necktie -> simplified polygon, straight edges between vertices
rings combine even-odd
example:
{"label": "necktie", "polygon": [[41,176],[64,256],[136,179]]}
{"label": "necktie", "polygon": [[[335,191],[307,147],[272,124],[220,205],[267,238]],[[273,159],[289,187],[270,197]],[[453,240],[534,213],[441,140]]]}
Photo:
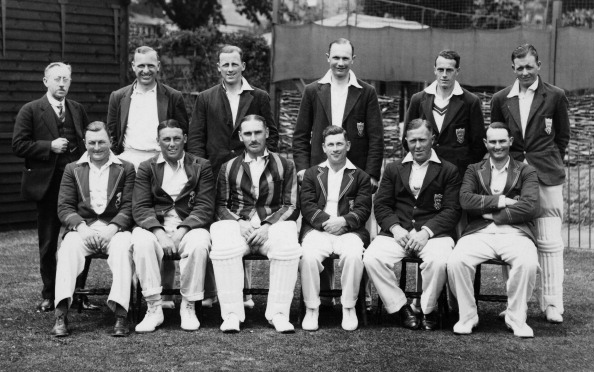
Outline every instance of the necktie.
{"label": "necktie", "polygon": [[59,113],[58,115],[61,122],[64,123],[65,119],[65,115],[64,108],[62,104],[60,104],[58,105]]}

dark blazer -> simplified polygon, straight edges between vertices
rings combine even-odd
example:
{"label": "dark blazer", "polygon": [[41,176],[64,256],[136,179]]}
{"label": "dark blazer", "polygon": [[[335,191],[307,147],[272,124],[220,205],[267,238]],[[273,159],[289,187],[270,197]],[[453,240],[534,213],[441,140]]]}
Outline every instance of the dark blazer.
{"label": "dark blazer", "polygon": [[461,213],[458,197],[461,180],[458,170],[455,166],[444,159],[440,158],[441,163],[430,162],[425,178],[417,199],[415,199],[409,184],[412,162],[402,163],[402,159],[385,166],[384,174],[374,201],[374,207],[376,219],[381,228],[380,235],[393,236],[389,229],[394,225],[398,224],[409,232],[413,227],[417,232],[425,225],[434,233],[434,237],[450,236],[455,239],[455,227],[460,217]]}
{"label": "dark blazer", "polygon": [[[119,154],[123,152],[123,142],[127,127],[128,117],[133,89],[136,82],[111,93],[109,101],[107,120],[107,124],[113,139],[113,150],[115,154]],[[173,119],[186,124],[188,123],[188,117],[182,93],[168,86],[157,81],[157,93],[158,119],[159,123],[168,119]]]}
{"label": "dark blazer", "polygon": [[[348,225],[348,232],[358,235],[366,247],[369,243],[370,236],[365,227],[366,222],[370,216],[372,203],[370,176],[360,169],[345,169],[339,193],[338,215],[344,217]],[[315,166],[308,169],[304,175],[300,193],[300,200],[303,219],[301,231],[301,240],[310,231],[314,229],[324,231],[322,223],[330,218],[330,215],[323,211],[327,203],[328,175],[329,167]]]}
{"label": "dark blazer", "polygon": [[110,165],[107,192],[107,205],[102,215],[97,215],[91,206],[89,178],[90,166],[88,162],[82,163],[73,162],[67,165],[62,180],[58,200],[58,217],[67,230],[73,230],[80,222],[85,221],[89,225],[97,220],[117,225],[123,230],[129,229],[132,225],[132,195],[135,179],[134,165],[121,159],[122,164],[113,163]]}
{"label": "dark blazer", "polygon": [[[351,146],[347,156],[350,161],[376,179],[380,180],[384,149],[383,126],[379,105],[375,89],[368,84],[358,79],[357,80],[362,89],[349,85],[342,126],[347,131]],[[322,147],[322,133],[325,128],[332,124],[331,89],[330,84],[321,84],[314,82],[305,87],[293,136],[293,154],[297,172],[321,163],[327,159]]]}
{"label": "dark blazer", "polygon": [[570,136],[570,126],[568,114],[568,101],[563,90],[545,82],[539,76],[539,83],[530,110],[525,135],[522,135],[518,96],[507,98],[512,86],[507,87],[494,95],[491,104],[491,121],[506,122],[509,126],[511,134],[514,140],[510,150],[510,155],[515,159],[521,161],[525,159],[536,168],[539,180],[543,184],[549,186],[559,185],[564,182],[565,174],[563,160]]}
{"label": "dark blazer", "polygon": [[139,166],[133,193],[133,216],[136,223],[141,227],[148,230],[162,226],[165,214],[174,207],[182,222],[179,226],[185,226],[191,229],[200,228],[208,228],[212,221],[214,212],[214,179],[209,161],[185,152],[184,168],[188,177],[188,181],[175,201],[162,189],[165,162],[157,164],[158,154],[143,162]]}
{"label": "dark blazer", "polygon": [[[427,120],[433,128],[436,138],[433,147],[438,155],[458,167],[461,176],[463,176],[468,165],[480,161],[487,152],[483,142],[485,135],[484,121],[480,98],[463,88],[463,95],[452,95],[444,120],[441,132],[439,131],[434,118],[432,109],[435,96],[422,91],[413,95],[404,120],[404,128],[411,120],[419,118]],[[406,133],[403,133],[403,146],[407,152]]]}
{"label": "dark blazer", "polygon": [[[468,235],[480,230],[493,222],[497,225],[511,225],[522,230],[536,243],[536,235],[533,220],[539,212],[539,187],[536,169],[530,165],[510,159],[506,184],[502,193],[508,198],[518,200],[516,204],[498,209],[499,195],[493,195],[490,188],[491,176],[491,164],[489,159],[470,165],[465,174],[460,191],[460,202],[462,209],[467,211],[468,217],[468,224],[461,236]],[[492,213],[493,220],[484,219],[481,215]]]}
{"label": "dark blazer", "polygon": [[244,149],[244,144],[239,138],[239,125],[244,117],[253,114],[260,115],[265,119],[269,132],[269,136],[267,140],[268,151],[277,152],[279,137],[277,126],[273,117],[268,93],[252,86],[253,90],[246,90],[241,93],[237,115],[234,124],[231,109],[224,86],[220,83],[200,93],[195,104],[189,129],[187,148],[189,153],[208,159],[212,164],[213,172],[217,172],[224,163],[242,153]]}
{"label": "dark blazer", "polygon": [[[25,158],[25,170],[23,171],[21,191],[24,200],[40,201],[44,197],[49,186],[56,167],[58,155],[51,151],[51,142],[60,137],[55,111],[52,108],[46,95],[39,99],[25,104],[18,113],[13,131],[12,148],[15,155]],[[78,140],[78,150],[71,155],[75,157],[80,157],[85,147],[83,137],[84,130],[89,122],[87,115],[82,105],[66,98],[66,109],[72,116]]]}

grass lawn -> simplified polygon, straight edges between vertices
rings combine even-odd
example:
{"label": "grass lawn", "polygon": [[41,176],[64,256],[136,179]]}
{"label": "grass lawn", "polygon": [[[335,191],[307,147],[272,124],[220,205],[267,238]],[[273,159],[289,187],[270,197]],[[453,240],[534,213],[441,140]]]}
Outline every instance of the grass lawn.
{"label": "grass lawn", "polygon": [[[219,331],[220,319],[218,307],[205,310],[200,331],[193,333],[184,332],[179,327],[179,313],[167,309],[165,323],[155,333],[143,335],[132,333],[129,338],[118,339],[108,336],[115,320],[105,305],[101,312],[70,313],[69,319],[72,335],[64,339],[53,338],[49,333],[53,323],[53,313],[36,313],[35,306],[39,300],[40,285],[36,233],[32,230],[0,233],[0,320],[2,328],[0,335],[0,371],[96,371],[125,370],[138,371],[223,370],[477,370],[552,370],[582,371],[594,369],[594,251],[574,250],[566,252],[565,300],[566,304],[565,321],[562,325],[549,325],[541,316],[534,297],[529,305],[529,325],[534,329],[535,339],[522,340],[514,337],[497,317],[504,304],[481,303],[479,311],[481,322],[474,334],[469,336],[454,336],[451,321],[445,329],[434,332],[410,331],[384,316],[384,322],[380,327],[373,316],[371,325],[353,332],[345,332],[340,327],[340,307],[321,314],[321,330],[313,333],[302,331],[299,326],[294,335],[279,335],[264,320],[265,297],[255,296],[256,308],[249,311],[241,333],[227,336]],[[483,269],[483,293],[503,292],[499,268]],[[104,261],[92,265],[88,284],[107,286],[112,278]],[[264,262],[254,265],[254,280],[257,284],[268,266]],[[93,297],[94,303],[105,302],[105,297]],[[296,315],[297,300],[293,304]]]}

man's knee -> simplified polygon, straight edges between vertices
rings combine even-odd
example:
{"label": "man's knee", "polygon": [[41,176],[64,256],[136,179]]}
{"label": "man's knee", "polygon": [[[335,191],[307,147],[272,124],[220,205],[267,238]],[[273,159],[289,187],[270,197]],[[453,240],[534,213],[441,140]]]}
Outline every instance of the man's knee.
{"label": "man's knee", "polygon": [[299,259],[302,255],[302,247],[298,242],[296,225],[294,221],[283,221],[271,226],[269,230],[268,243],[271,247],[268,255],[269,259],[286,260]]}
{"label": "man's knee", "polygon": [[155,238],[153,233],[147,230],[140,227],[136,227],[132,233],[131,241],[133,252],[133,257],[142,257],[154,253]]}
{"label": "man's knee", "polygon": [[198,229],[192,229],[186,234],[182,240],[182,246],[180,250],[180,254],[182,258],[185,256],[191,256],[206,260],[211,247],[211,240],[209,232],[205,229],[200,228]]}
{"label": "man's knee", "polygon": [[213,260],[220,259],[226,259],[244,255],[243,254],[247,245],[241,235],[239,223],[233,220],[224,220],[213,223],[210,228],[210,237],[212,242],[211,251],[211,257]]}

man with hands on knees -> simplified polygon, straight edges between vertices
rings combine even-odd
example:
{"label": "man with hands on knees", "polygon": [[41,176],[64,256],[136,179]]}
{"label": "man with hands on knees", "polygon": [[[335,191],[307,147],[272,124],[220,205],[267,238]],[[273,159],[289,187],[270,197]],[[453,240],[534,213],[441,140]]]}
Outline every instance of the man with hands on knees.
{"label": "man with hands on knees", "polygon": [[138,227],[133,230],[132,236],[134,261],[136,270],[148,308],[143,321],[136,326],[136,332],[143,333],[152,332],[163,323],[161,275],[160,267],[164,258],[179,258],[180,274],[180,290],[183,299],[180,308],[181,328],[186,331],[196,331],[200,325],[195,312],[195,302],[204,299],[204,279],[210,243],[210,236],[207,229],[211,222],[214,210],[214,182],[210,163],[206,160],[185,152],[184,147],[187,140],[187,124],[171,119],[159,123],[157,132],[161,153],[141,163],[139,167],[133,194],[133,215]]}
{"label": "man with hands on knees", "polygon": [[[410,329],[434,330],[437,325],[437,301],[446,281],[446,263],[454,244],[455,228],[461,213],[458,198],[460,179],[457,167],[437,156],[432,147],[434,136],[432,127],[426,120],[416,119],[409,122],[405,128],[409,152],[404,159],[387,165],[374,204],[376,218],[381,228],[381,232],[370,245],[364,255],[364,264],[389,314],[393,314],[399,311],[403,326]],[[405,257],[420,257],[424,262],[420,265],[423,282],[423,292],[421,296],[421,308],[424,314],[420,322],[410,306],[403,291],[397,286],[394,266]]]}
{"label": "man with hands on knees", "polygon": [[103,253],[109,255],[107,261],[113,276],[112,283],[107,305],[116,314],[116,321],[112,335],[118,337],[127,336],[129,332],[128,324],[126,319],[129,303],[132,275],[131,233],[128,231],[132,224],[132,194],[135,178],[134,165],[119,159],[110,151],[111,143],[106,123],[96,121],[87,126],[84,136],[87,150],[78,161],[68,164],[65,169],[58,198],[58,215],[67,230],[58,253],[55,292],[55,324],[51,333],[57,337],[69,336],[67,316],[68,310],[72,303],[77,277],[83,270],[85,265],[85,257],[97,253]]}

